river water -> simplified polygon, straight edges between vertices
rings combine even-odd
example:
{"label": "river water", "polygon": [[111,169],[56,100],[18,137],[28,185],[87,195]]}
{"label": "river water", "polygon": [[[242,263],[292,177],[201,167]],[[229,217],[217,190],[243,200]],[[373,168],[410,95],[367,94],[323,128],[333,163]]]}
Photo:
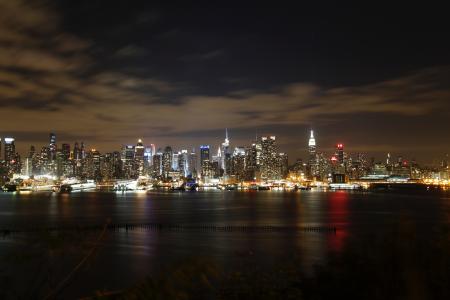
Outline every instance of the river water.
{"label": "river water", "polygon": [[[270,226],[291,230],[199,230],[194,229],[178,230],[133,230],[107,231],[101,239],[93,257],[81,268],[64,288],[60,297],[68,298],[92,295],[95,290],[120,290],[181,261],[194,257],[209,257],[223,269],[231,269],[244,258],[259,264],[269,266],[282,258],[296,257],[300,267],[309,273],[315,264],[323,263],[331,255],[345,250],[347,241],[368,237],[372,234],[388,232],[401,220],[406,219],[414,222],[419,239],[430,239],[436,234],[434,228],[449,225],[450,197],[448,193],[395,194],[345,191],[326,192],[312,191],[291,192],[259,191],[145,192],[110,193],[106,192],[86,192],[66,194],[46,193],[0,193],[0,229],[68,227],[110,224],[160,224],[164,226],[199,226],[208,225],[259,228]],[[32,249],[36,233],[30,232],[0,238],[0,255],[4,256],[3,266],[10,265],[3,272],[10,277],[15,287],[22,285],[30,286],[29,276],[38,268],[32,259],[17,263],[11,259],[11,254]],[[73,245],[68,247],[67,253],[54,259],[59,263],[54,280],[55,284],[64,277],[95,244],[91,242],[101,235],[101,229],[87,237],[86,249],[71,251]],[[296,228],[314,227],[335,228],[337,232],[292,230]],[[50,261],[54,255],[50,247],[46,251],[52,253]]]}

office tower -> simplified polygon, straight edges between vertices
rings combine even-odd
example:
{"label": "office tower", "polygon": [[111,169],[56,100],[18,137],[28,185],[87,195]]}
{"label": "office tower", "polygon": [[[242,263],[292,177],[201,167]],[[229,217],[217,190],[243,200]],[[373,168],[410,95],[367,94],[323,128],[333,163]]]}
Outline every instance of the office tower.
{"label": "office tower", "polygon": [[181,153],[180,151],[176,152],[173,152],[172,161],[172,167],[171,165],[172,170],[177,171],[179,171],[179,157]]}
{"label": "office tower", "polygon": [[119,179],[119,178],[123,178],[123,175],[122,170],[123,170],[122,166],[121,153],[118,151],[114,151],[112,154],[111,162],[112,168],[112,178]]}
{"label": "office tower", "polygon": [[211,173],[210,158],[210,146],[208,145],[201,145],[200,148],[200,158],[201,172],[202,176],[211,176],[210,171]]}
{"label": "office tower", "polygon": [[235,181],[239,182],[245,180],[246,174],[245,162],[246,160],[246,151],[244,147],[235,147],[233,154],[231,157],[230,162],[230,170],[229,175],[234,178]]}
{"label": "office tower", "polygon": [[189,155],[189,161],[188,172],[188,176],[190,176],[194,178],[197,177],[197,167],[198,169],[197,163],[198,165],[197,155],[195,151],[195,149],[194,147]]}
{"label": "office tower", "polygon": [[172,166],[173,152],[171,147],[170,146],[166,146],[166,147],[164,150],[162,158],[162,176],[163,174],[164,178],[168,178],[169,176],[169,174],[172,170]]}
{"label": "office tower", "polygon": [[275,136],[268,137],[262,137],[261,140],[261,178],[264,180],[269,180],[280,179],[281,176],[279,167],[279,163],[277,155],[275,140],[276,140]]}
{"label": "office tower", "polygon": [[162,174],[162,163],[163,153],[161,149],[157,149],[159,150],[153,156],[153,175],[156,176],[161,176]]}
{"label": "office tower", "polygon": [[28,168],[30,169],[28,170],[30,174],[28,175],[36,175],[38,174],[39,162],[39,157],[37,153],[36,154],[36,150],[35,146],[31,145],[30,148],[28,155],[29,163],[31,164]]}
{"label": "office tower", "polygon": [[151,167],[153,164],[153,160],[152,158],[154,154],[152,147],[146,147],[144,151],[144,172],[147,176],[150,172]]}
{"label": "office tower", "polygon": [[308,161],[309,177],[314,178],[318,175],[318,165],[316,142],[313,130],[311,130],[310,133],[310,137],[308,143],[308,149],[309,157]]}
{"label": "office tower", "polygon": [[73,155],[72,153],[73,159],[73,172],[74,176],[79,177],[81,176],[82,172],[82,152],[81,148],[78,143],[79,142],[75,142],[73,150]]}
{"label": "office tower", "polygon": [[258,173],[259,164],[258,163],[258,157],[257,159],[258,153],[257,144],[255,141],[251,146],[245,149],[245,179],[249,181],[254,180],[256,180]]}
{"label": "office tower", "polygon": [[102,180],[110,180],[114,178],[114,174],[113,157],[113,153],[106,153],[102,155],[100,155],[100,173]]}
{"label": "office tower", "polygon": [[190,175],[189,170],[190,169],[189,164],[189,157],[188,152],[186,149],[182,149],[178,157],[178,164],[179,170],[182,176],[186,177]]}
{"label": "office tower", "polygon": [[71,152],[70,145],[66,143],[63,143],[61,147],[62,169],[63,167],[62,174],[68,177],[70,177],[74,175],[73,172],[73,161],[71,158]]}
{"label": "office tower", "polygon": [[56,136],[54,133],[50,133],[49,136],[49,158],[48,156],[49,161],[53,161],[56,160],[57,145],[56,144]]}
{"label": "office tower", "polygon": [[279,163],[280,173],[281,178],[286,178],[288,174],[289,170],[288,160],[288,156],[287,153],[279,153],[278,156]]}
{"label": "office tower", "polygon": [[121,156],[123,169],[122,171],[125,178],[128,179],[135,178],[137,174],[134,167],[135,163],[134,164],[135,154],[135,146],[131,145],[124,145],[122,148],[122,158]]}
{"label": "office tower", "polygon": [[143,144],[142,139],[139,139],[137,145],[135,146],[134,161],[134,168],[136,173],[141,176],[144,174],[144,153],[145,149]]}
{"label": "office tower", "polygon": [[4,137],[4,158],[6,167],[8,171],[8,173],[12,174],[16,173],[17,174],[21,173],[21,165],[20,156],[17,152],[16,154],[15,143],[15,139],[10,137],[6,137],[5,139]]}
{"label": "office tower", "polygon": [[6,137],[5,139],[4,137],[4,158],[6,166],[8,167],[12,164],[14,163],[14,159],[16,151],[15,150],[15,139],[10,137]]}
{"label": "office tower", "polygon": [[86,162],[86,169],[87,178],[96,180],[97,181],[101,179],[101,175],[100,152],[95,149],[90,149],[92,150],[87,153]]}
{"label": "office tower", "polygon": [[224,174],[224,170],[222,167],[224,163],[224,162],[222,159],[222,148],[219,146],[217,149],[217,154],[212,156],[210,163],[211,163],[212,171],[213,175],[215,178],[222,177]]}
{"label": "office tower", "polygon": [[81,155],[81,159],[85,159],[86,157],[86,153],[85,146],[84,142],[81,142],[80,151]]}
{"label": "office tower", "polygon": [[223,143],[221,144],[220,153],[220,160],[221,158],[220,164],[220,168],[223,169],[224,176],[228,175],[229,171],[229,166],[231,157],[230,148],[229,150],[230,142],[228,136],[228,131],[226,128],[225,135],[225,139]]}
{"label": "office tower", "polygon": [[338,143],[336,149],[338,162],[342,167],[344,164],[344,145],[342,143]]}

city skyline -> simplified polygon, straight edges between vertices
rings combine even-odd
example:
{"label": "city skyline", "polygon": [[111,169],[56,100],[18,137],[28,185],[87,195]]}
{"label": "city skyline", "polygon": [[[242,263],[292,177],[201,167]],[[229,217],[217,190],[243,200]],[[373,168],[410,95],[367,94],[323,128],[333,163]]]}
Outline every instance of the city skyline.
{"label": "city skyline", "polygon": [[[374,151],[370,149],[363,148],[339,140],[326,144],[322,144],[322,140],[319,133],[317,138],[317,131],[311,128],[306,131],[302,140],[298,139],[298,148],[290,153],[286,148],[289,148],[284,141],[286,137],[272,134],[259,134],[256,131],[254,136],[247,139],[243,138],[235,139],[232,135],[230,139],[227,127],[220,133],[224,136],[219,136],[203,140],[200,144],[195,144],[191,142],[184,143],[179,141],[172,144],[160,144],[149,138],[137,137],[130,138],[124,143],[112,143],[110,147],[103,149],[97,146],[96,142],[81,138],[80,140],[67,140],[61,139],[59,134],[55,131],[50,134],[57,134],[57,147],[68,143],[72,148],[75,143],[84,143],[87,150],[94,149],[104,153],[111,153],[120,149],[128,145],[134,145],[138,142],[142,141],[145,147],[156,146],[156,150],[162,150],[168,146],[180,151],[185,149],[190,151],[194,149],[198,153],[202,145],[208,145],[211,149],[211,154],[223,148],[223,138],[225,138],[231,150],[235,148],[244,147],[259,139],[263,136],[277,136],[277,145],[289,155],[289,163],[294,163],[298,158],[307,161],[310,154],[311,133],[314,132],[314,143],[318,151],[327,155],[331,158],[336,149],[337,145],[342,144],[346,146],[346,150],[353,154],[363,153],[376,161],[384,161],[388,154],[394,157],[402,157],[406,159],[418,161],[426,165],[439,165],[444,160],[448,158],[448,152],[437,153],[437,155],[421,157],[420,150],[414,149],[406,150],[391,148],[394,151]],[[49,143],[44,141],[49,139],[49,132],[42,139],[32,144],[24,144],[25,141],[11,135],[0,135],[0,140],[3,142],[5,138],[13,138],[16,143],[16,150],[22,157],[26,157],[30,149],[30,145],[39,150],[43,147],[48,147]]]}
{"label": "city skyline", "polygon": [[0,66],[1,136],[11,135],[22,142],[17,147],[22,154],[30,144],[38,144],[50,132],[57,131],[61,141],[83,140],[103,151],[111,151],[119,144],[127,144],[140,137],[158,144],[179,147],[214,143],[224,128],[230,128],[235,144],[243,144],[257,133],[278,136],[280,145],[293,157],[302,157],[307,149],[303,142],[311,126],[321,134],[317,142],[331,150],[337,141],[350,145],[355,152],[366,152],[381,159],[386,153],[401,153],[423,161],[450,153],[450,138],[447,132],[450,109],[448,80],[450,71],[449,44],[446,34],[445,17],[433,10],[436,17],[427,22],[413,22],[431,10],[423,7],[391,8],[387,11],[381,7],[368,11],[363,7],[345,7],[338,4],[320,5],[265,6],[241,5],[236,10],[230,5],[197,4],[172,6],[137,1],[133,6],[114,1],[106,6],[96,2],[59,3],[39,0],[32,5],[22,0],[0,1]]}

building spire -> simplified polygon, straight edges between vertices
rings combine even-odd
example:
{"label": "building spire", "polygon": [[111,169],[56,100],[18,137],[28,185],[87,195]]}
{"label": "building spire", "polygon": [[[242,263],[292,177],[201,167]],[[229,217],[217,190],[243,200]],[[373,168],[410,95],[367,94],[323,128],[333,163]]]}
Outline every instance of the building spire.
{"label": "building spire", "polygon": [[314,133],[312,129],[310,132],[310,136],[308,144],[311,148],[311,146],[314,147],[316,146],[316,142],[314,137]]}

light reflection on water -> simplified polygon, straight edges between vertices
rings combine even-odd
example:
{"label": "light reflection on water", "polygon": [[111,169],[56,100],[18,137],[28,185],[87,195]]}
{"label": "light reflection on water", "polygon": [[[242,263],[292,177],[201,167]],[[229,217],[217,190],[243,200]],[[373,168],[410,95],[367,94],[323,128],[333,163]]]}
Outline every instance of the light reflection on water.
{"label": "light reflection on water", "polygon": [[[238,265],[243,258],[252,260],[259,264],[273,264],[278,258],[287,259],[296,256],[307,273],[313,265],[324,261],[329,253],[338,253],[344,250],[350,236],[364,235],[390,228],[392,222],[405,214],[426,229],[438,224],[448,224],[449,218],[444,212],[449,210],[449,201],[443,196],[352,193],[343,191],[329,192],[235,192],[176,192],[100,193],[92,192],[65,194],[43,193],[0,193],[0,228],[20,227],[24,224],[39,227],[66,225],[102,225],[106,223],[151,223],[192,225],[277,226],[329,226],[338,228],[336,234],[298,231],[274,232],[220,232],[192,230],[176,231],[153,231],[135,230],[127,232],[108,232],[95,261],[72,288],[75,290],[81,286],[86,289],[98,287],[100,278],[102,287],[128,286],[166,265],[194,256],[211,256],[225,269]],[[4,253],[13,241],[0,242],[0,254]]]}

